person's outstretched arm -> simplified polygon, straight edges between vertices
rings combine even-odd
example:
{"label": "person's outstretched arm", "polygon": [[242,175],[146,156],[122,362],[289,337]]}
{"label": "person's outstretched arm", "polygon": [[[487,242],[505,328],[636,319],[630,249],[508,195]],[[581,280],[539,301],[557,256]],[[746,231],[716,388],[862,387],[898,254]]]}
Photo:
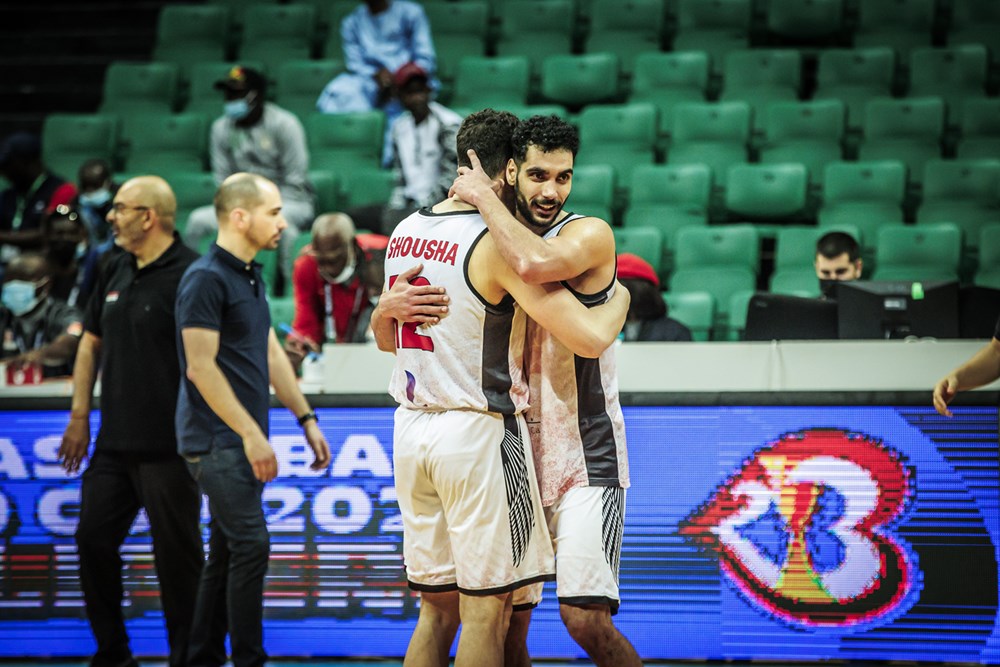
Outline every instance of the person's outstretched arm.
{"label": "person's outstretched arm", "polygon": [[994,338],[966,362],[938,381],[933,390],[933,403],[936,410],[941,414],[950,418],[953,414],[948,407],[958,392],[973,389],[990,383],[1000,378],[1000,340]]}

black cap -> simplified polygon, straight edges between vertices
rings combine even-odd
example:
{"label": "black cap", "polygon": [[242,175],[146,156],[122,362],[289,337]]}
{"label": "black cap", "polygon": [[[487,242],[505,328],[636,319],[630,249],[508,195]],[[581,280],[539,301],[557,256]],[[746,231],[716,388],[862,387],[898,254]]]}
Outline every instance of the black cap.
{"label": "black cap", "polygon": [[251,91],[263,91],[266,87],[266,77],[258,71],[253,69],[237,65],[230,69],[226,77],[214,83],[214,88],[222,91],[245,93]]}
{"label": "black cap", "polygon": [[26,159],[40,158],[42,149],[40,140],[37,135],[23,131],[19,131],[12,134],[6,137],[0,146],[0,166],[4,166],[12,160],[17,158]]}

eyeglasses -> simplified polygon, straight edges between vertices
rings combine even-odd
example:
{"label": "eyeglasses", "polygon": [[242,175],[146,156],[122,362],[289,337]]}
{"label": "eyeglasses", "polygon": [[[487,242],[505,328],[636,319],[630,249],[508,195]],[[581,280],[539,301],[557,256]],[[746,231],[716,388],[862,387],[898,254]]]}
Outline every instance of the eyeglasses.
{"label": "eyeglasses", "polygon": [[119,215],[124,212],[128,210],[132,210],[141,211],[150,210],[150,207],[146,206],[129,206],[125,204],[121,203],[114,203],[111,208],[115,215]]}

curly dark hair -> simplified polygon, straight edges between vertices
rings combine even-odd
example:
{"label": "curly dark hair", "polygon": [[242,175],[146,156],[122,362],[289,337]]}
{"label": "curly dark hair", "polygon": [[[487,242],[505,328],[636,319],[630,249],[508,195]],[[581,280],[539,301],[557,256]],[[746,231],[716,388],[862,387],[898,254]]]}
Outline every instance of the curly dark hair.
{"label": "curly dark hair", "polygon": [[579,134],[575,127],[555,115],[543,116],[536,116],[531,117],[520,123],[512,138],[514,160],[519,165],[525,160],[529,146],[534,145],[546,153],[560,149],[569,150],[575,158],[579,148]]}
{"label": "curly dark hair", "polygon": [[469,149],[475,150],[485,172],[492,177],[499,175],[506,166],[511,156],[511,138],[520,121],[512,113],[491,109],[483,109],[468,116],[464,119],[457,134],[456,145],[459,166],[471,166],[467,153]]}

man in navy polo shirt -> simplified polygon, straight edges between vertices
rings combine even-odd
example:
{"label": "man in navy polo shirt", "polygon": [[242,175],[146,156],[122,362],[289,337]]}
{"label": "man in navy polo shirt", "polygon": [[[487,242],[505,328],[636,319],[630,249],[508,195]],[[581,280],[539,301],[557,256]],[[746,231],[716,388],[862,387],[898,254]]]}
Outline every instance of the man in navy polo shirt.
{"label": "man in navy polo shirt", "polygon": [[226,663],[225,636],[228,624],[234,666],[263,665],[267,659],[262,636],[263,589],[269,554],[269,537],[261,504],[263,484],[276,478],[279,466],[268,440],[269,383],[280,401],[294,413],[314,454],[313,469],[329,465],[330,450],[308,403],[298,387],[294,371],[271,326],[259,264],[253,261],[258,251],[275,249],[286,226],[280,192],[274,183],[256,174],[236,173],[223,181],[213,200],[220,228],[217,240],[206,255],[194,262],[182,278],[177,297],[177,325],[182,378],[176,417],[179,451],[187,460],[190,471],[208,497],[211,514],[209,556],[201,578],[194,617],[188,665],[214,667]]}
{"label": "man in navy polo shirt", "polygon": [[129,647],[122,609],[122,560],[119,551],[140,508],[145,508],[149,522],[172,667],[183,666],[204,556],[200,523],[201,494],[177,451],[174,420],[180,374],[176,350],[174,305],[180,277],[199,255],[183,244],[174,229],[176,200],[168,184],[160,177],[147,176],[130,179],[118,190],[108,216],[117,246],[126,251],[117,254],[99,278],[85,315],[83,332],[73,370],[72,412],[58,453],[65,469],[72,473],[78,470],[89,448],[92,394],[99,369],[102,377],[101,423],[92,459],[83,475],[79,524],[75,535],[79,556],[81,586],[97,649],[90,663],[93,667],[137,665]]}

